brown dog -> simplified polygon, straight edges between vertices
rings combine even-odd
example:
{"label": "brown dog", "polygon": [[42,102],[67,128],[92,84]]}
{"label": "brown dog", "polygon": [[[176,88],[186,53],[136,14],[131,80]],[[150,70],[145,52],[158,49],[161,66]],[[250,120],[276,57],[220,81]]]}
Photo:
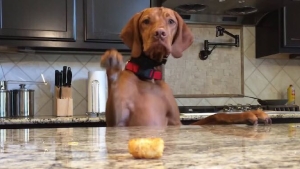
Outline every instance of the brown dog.
{"label": "brown dog", "polygon": [[[106,68],[108,81],[108,97],[106,107],[106,120],[107,126],[156,126],[177,125],[181,125],[179,109],[170,88],[162,79],[161,69],[167,58],[170,54],[176,58],[180,58],[183,51],[187,49],[193,42],[193,36],[189,29],[177,12],[167,8],[156,7],[154,8],[148,8],[139,13],[135,14],[121,32],[121,37],[123,41],[131,50],[131,57],[130,61],[126,63],[125,70],[123,70],[123,57],[119,52],[113,49],[105,52],[101,59],[101,66]],[[221,113],[210,116],[193,124],[217,124],[248,123],[255,124],[259,121],[264,121],[266,124],[271,122],[267,114],[261,111],[247,112],[236,114],[229,114]]]}

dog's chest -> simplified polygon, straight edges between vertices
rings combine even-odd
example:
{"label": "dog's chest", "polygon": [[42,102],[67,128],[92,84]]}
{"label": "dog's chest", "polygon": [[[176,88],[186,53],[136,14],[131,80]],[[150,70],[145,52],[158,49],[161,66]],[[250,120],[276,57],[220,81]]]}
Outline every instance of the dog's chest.
{"label": "dog's chest", "polygon": [[152,95],[150,96],[154,95],[159,97],[164,96],[165,91],[164,90],[161,84],[161,83],[158,82],[154,80],[146,80],[148,81],[143,81],[138,87],[138,89],[142,94],[147,95]]}

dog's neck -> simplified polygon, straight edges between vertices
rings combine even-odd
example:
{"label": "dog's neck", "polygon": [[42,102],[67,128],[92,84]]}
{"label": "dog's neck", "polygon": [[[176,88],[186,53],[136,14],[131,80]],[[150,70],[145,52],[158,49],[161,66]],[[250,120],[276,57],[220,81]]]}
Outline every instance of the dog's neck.
{"label": "dog's neck", "polygon": [[162,80],[162,77],[161,66],[166,63],[167,59],[167,57],[164,57],[162,61],[160,62],[153,60],[144,54],[142,54],[142,55],[136,58],[131,57],[129,61],[126,64],[125,69],[134,73],[139,79],[144,80]]}

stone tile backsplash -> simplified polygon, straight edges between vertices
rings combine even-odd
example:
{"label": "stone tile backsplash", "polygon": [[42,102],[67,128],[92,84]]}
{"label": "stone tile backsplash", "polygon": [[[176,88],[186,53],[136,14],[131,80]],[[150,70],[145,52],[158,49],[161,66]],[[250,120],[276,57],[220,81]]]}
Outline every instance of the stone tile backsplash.
{"label": "stone tile backsplash", "polygon": [[[287,98],[287,89],[290,84],[294,86],[296,94],[296,104],[300,106],[300,88],[300,60],[288,60],[285,55],[276,55],[275,59],[266,58],[258,59],[255,58],[255,27],[243,27],[243,35],[241,41],[243,44],[243,53],[242,53],[244,60],[244,94],[250,96],[254,97],[258,97],[262,99],[280,99]],[[234,98],[220,97],[218,98],[177,98],[178,105],[196,105],[200,106],[211,105],[238,104],[258,104],[256,100],[247,98]],[[229,66],[228,69],[232,69]]]}
{"label": "stone tile backsplash", "polygon": [[[219,46],[213,50],[206,60],[199,59],[199,52],[203,49],[204,41],[207,40],[211,43],[212,42],[234,43],[234,39],[227,35],[216,37],[216,26],[198,25],[189,25],[189,27],[194,36],[194,42],[188,49],[183,52],[183,56],[178,59],[170,56],[164,70],[165,80],[171,87],[175,96],[180,97],[187,97],[218,96],[230,96],[242,94],[243,76],[243,71],[242,66],[243,60],[241,55],[242,47],[229,47]],[[241,36],[242,31],[241,27],[227,27],[226,30],[235,35]],[[210,50],[214,47],[210,46]]]}
{"label": "stone tile backsplash", "polygon": [[[54,73],[55,69],[61,70],[64,65],[72,67],[73,73],[73,84],[74,110],[74,115],[84,115],[87,110],[87,83],[88,71],[101,70],[99,63],[100,55],[83,55],[61,54],[54,54],[8,53],[0,53],[0,61],[3,71],[0,69],[0,79],[24,81],[42,81],[41,75],[42,73],[50,85],[36,85],[30,84],[25,87],[35,90],[35,115],[53,115],[53,104],[52,100],[54,87]],[[240,41],[243,42],[244,70],[244,91],[246,95],[268,99],[286,98],[286,90],[289,84],[293,84],[296,91],[296,103],[300,106],[300,96],[299,92],[300,82],[300,61],[296,60],[278,59],[255,59],[255,31],[253,27],[245,27],[243,33],[243,39]],[[255,100],[246,98],[223,98],[176,98],[178,105],[222,105],[231,103],[234,104],[239,103],[243,104],[250,103],[257,104]],[[19,88],[18,84],[9,84],[9,89]]]}
{"label": "stone tile backsplash", "polygon": [[[72,68],[73,75],[73,79],[72,88],[73,86],[74,115],[84,115],[86,111],[87,107],[87,83],[88,71],[101,70],[99,63],[100,55],[75,55],[65,54],[61,55],[57,54],[26,54],[22,53],[16,54],[10,54],[2,53],[0,56],[0,60],[3,70],[3,74],[1,70],[0,76],[1,80],[34,81],[42,81],[41,73],[43,74],[49,85],[39,85],[29,84],[25,87],[35,90],[35,115],[53,115],[53,103],[54,77],[54,73],[56,69],[61,70],[64,65],[68,66]],[[12,89],[19,88],[18,84],[8,84],[8,89]]]}

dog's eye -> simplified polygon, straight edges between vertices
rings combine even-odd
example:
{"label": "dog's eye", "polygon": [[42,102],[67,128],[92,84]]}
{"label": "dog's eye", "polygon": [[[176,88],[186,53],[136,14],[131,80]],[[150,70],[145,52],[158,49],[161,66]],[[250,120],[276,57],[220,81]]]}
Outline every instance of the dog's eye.
{"label": "dog's eye", "polygon": [[150,22],[150,20],[148,19],[144,19],[142,22],[145,24],[149,24]]}
{"label": "dog's eye", "polygon": [[169,19],[168,22],[170,24],[174,24],[176,22],[172,19]]}

